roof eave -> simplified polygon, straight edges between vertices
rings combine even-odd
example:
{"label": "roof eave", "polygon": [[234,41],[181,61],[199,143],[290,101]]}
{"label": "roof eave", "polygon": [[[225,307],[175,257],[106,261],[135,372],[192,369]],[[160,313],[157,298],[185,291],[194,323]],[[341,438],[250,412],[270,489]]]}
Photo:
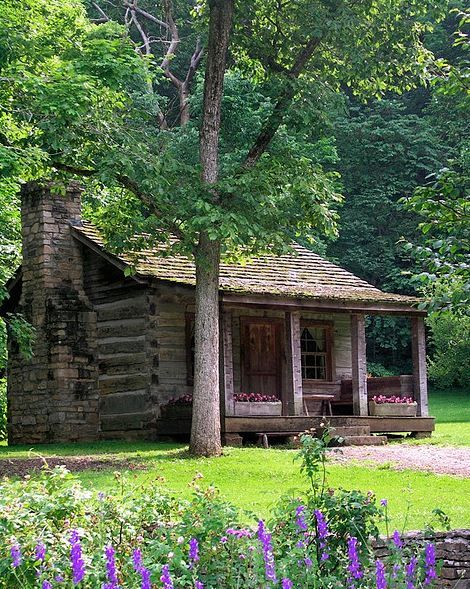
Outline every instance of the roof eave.
{"label": "roof eave", "polygon": [[321,298],[310,298],[295,296],[262,295],[222,292],[221,297],[222,303],[229,306],[274,306],[278,308],[299,308],[307,310],[320,312],[329,311],[349,313],[386,314],[418,316],[426,316],[427,312],[416,307],[410,304],[398,301],[372,301],[348,300]]}

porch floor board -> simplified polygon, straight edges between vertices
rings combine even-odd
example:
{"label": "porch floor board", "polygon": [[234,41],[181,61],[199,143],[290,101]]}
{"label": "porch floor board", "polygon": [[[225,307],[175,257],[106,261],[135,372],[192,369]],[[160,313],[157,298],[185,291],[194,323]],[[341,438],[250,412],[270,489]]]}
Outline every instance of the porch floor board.
{"label": "porch floor board", "polygon": [[302,416],[283,416],[279,417],[225,417],[225,433],[270,432],[279,431],[297,433],[313,428],[319,428],[322,423],[333,427],[356,426],[369,426],[372,433],[430,432],[434,431],[435,421],[433,417],[405,417],[345,416],[312,416],[308,417]]}
{"label": "porch floor board", "polygon": [[[327,424],[332,427],[366,426],[370,428],[371,433],[404,433],[408,432],[419,433],[431,433],[435,428],[435,417],[406,417],[346,416],[308,416],[251,417],[226,417],[222,422],[222,433],[255,433],[280,432],[296,434],[312,428],[320,428],[320,424]],[[191,425],[191,419],[158,419],[156,429],[157,435],[176,435],[189,434]]]}

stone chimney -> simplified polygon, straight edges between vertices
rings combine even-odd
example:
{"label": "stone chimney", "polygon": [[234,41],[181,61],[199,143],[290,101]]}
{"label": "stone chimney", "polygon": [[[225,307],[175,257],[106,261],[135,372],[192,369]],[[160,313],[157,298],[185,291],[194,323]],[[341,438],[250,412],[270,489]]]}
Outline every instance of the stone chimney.
{"label": "stone chimney", "polygon": [[9,443],[26,443],[97,439],[99,434],[98,396],[96,352],[96,316],[84,292],[81,246],[72,236],[71,225],[80,223],[81,211],[81,187],[76,183],[71,183],[65,191],[59,191],[60,186],[29,183],[22,187],[21,200],[22,240],[23,244],[22,291],[19,310],[36,330],[32,360],[26,360],[19,353],[14,343],[10,344],[8,373]]}

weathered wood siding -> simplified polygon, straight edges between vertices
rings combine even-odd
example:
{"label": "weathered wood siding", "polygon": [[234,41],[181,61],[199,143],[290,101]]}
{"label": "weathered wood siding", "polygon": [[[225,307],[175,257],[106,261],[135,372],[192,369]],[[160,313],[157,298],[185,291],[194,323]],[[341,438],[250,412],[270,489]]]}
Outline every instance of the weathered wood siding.
{"label": "weathered wood siding", "polygon": [[186,313],[194,311],[194,293],[192,289],[160,283],[155,289],[152,299],[153,306],[155,310],[152,331],[157,343],[155,365],[153,370],[154,374],[154,383],[152,387],[152,396],[156,405],[166,404],[170,399],[192,392],[192,386],[188,385],[186,346]]}
{"label": "weathered wood siding", "polygon": [[142,437],[151,437],[155,422],[155,409],[152,396],[153,351],[155,344],[151,328],[153,307],[150,288],[124,276],[120,270],[89,250],[84,250],[84,281],[87,294],[97,313],[97,340],[99,371],[100,421],[102,437],[114,438],[119,437],[131,438]]}

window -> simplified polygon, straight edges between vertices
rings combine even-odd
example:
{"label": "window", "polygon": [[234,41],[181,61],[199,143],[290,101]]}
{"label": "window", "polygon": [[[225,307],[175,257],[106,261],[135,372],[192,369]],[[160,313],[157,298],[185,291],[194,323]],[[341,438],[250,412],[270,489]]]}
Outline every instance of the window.
{"label": "window", "polygon": [[301,325],[301,358],[302,380],[332,380],[332,334],[333,330],[332,325],[310,323]]}
{"label": "window", "polygon": [[193,313],[187,312],[185,317],[186,321],[186,363],[187,371],[186,377],[187,381],[187,385],[192,386],[194,382],[195,351],[195,314]]}

